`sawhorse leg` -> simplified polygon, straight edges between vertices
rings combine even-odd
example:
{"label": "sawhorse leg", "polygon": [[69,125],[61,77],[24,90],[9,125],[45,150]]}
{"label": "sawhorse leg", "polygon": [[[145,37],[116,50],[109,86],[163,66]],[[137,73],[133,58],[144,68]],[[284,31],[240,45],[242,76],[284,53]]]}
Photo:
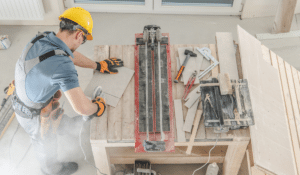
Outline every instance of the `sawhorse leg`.
{"label": "sawhorse leg", "polygon": [[240,167],[246,151],[249,141],[240,141],[233,145],[229,145],[226,154],[225,159],[223,165],[223,175],[237,175],[239,171]]}
{"label": "sawhorse leg", "polygon": [[[105,146],[93,145],[92,144],[92,149],[94,157],[95,162],[95,166],[103,173],[109,175],[113,174],[112,173],[111,171],[110,160],[109,155]],[[97,175],[102,175],[98,172],[97,170]]]}

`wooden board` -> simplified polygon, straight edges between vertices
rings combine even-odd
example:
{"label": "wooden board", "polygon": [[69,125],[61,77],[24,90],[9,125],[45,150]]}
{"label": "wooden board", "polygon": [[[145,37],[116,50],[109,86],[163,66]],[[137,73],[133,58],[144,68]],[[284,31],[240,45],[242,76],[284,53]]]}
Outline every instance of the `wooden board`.
{"label": "wooden board", "polygon": [[[171,68],[172,80],[174,80],[176,77],[178,71],[177,70],[177,60],[175,54],[176,50],[175,52],[175,49],[173,45],[171,46],[170,47],[171,63]],[[174,81],[172,81],[172,93],[173,99],[177,99],[177,88],[176,84],[178,83],[174,83]],[[174,127],[174,132],[177,133],[177,127]],[[177,126],[176,122],[176,118],[174,121],[174,126]],[[177,138],[177,134],[174,134],[175,138],[176,141]],[[175,115],[175,109],[173,115],[174,117]]]}
{"label": "wooden board", "polygon": [[[121,98],[123,106],[122,107],[122,140],[133,140],[134,138],[134,126],[133,128],[134,122],[134,108],[135,110],[134,103],[134,75],[133,77],[130,81],[126,89],[122,98]],[[132,70],[134,70],[134,61],[133,63],[134,57],[134,46],[126,45],[127,46],[123,46],[123,56],[124,66]]]}
{"label": "wooden board", "polygon": [[270,55],[270,51],[266,46],[262,45],[261,44],[262,50],[263,58],[267,63],[271,64]]}
{"label": "wooden board", "polygon": [[196,119],[195,117],[193,129],[191,137],[189,141],[189,145],[187,149],[186,153],[190,155],[191,154],[194,142],[197,132],[200,121],[202,114],[202,110],[197,110],[196,115]]}
{"label": "wooden board", "polygon": [[[294,168],[294,163],[292,147],[287,136],[289,135],[287,122],[285,117],[284,104],[281,93],[280,82],[277,70],[273,68],[270,64],[263,60],[263,56],[260,42],[239,26],[238,27],[239,46],[240,52],[244,79],[248,79],[252,107],[255,121],[255,125],[250,127],[251,136],[254,159],[254,163],[258,166],[277,174],[288,174],[292,175],[297,173]],[[286,162],[284,167],[281,162]]]}
{"label": "wooden board", "polygon": [[[108,106],[108,110],[107,108],[109,114],[108,123],[108,130],[107,139],[110,140],[122,140],[122,103],[118,103],[118,104],[115,108],[111,106]],[[114,57],[118,58],[123,59],[123,47],[119,45],[114,45],[110,46],[110,57]]]}
{"label": "wooden board", "polygon": [[218,54],[219,61],[220,67],[220,73],[229,73],[230,78],[233,79],[238,79],[238,73],[236,59],[235,53],[236,54],[234,46],[232,34],[230,33],[222,32],[217,32],[216,35],[216,39]]}
{"label": "wooden board", "polygon": [[280,74],[281,80],[282,90],[284,98],[285,104],[286,113],[287,117],[287,120],[289,124],[290,134],[291,139],[289,141],[291,140],[292,142],[294,152],[294,156],[296,160],[296,166],[299,174],[300,166],[300,158],[299,141],[297,135],[296,123],[295,122],[293,110],[291,100],[291,94],[289,91],[288,83],[286,74],[283,59],[277,56],[277,59],[272,59],[272,64],[273,66],[277,66]]}
{"label": "wooden board", "polygon": [[182,103],[180,99],[178,100],[179,99],[175,100],[174,101],[175,114],[176,120],[177,136],[177,142],[186,142],[185,134],[183,130],[183,116],[182,107]]}
{"label": "wooden board", "polygon": [[[107,139],[107,119],[108,115],[107,114],[107,109],[102,116],[93,118],[91,122],[91,137],[90,135],[91,140],[102,140],[106,141]],[[94,51],[94,60],[97,61],[101,61],[109,58],[109,47],[108,45],[104,45],[102,46],[95,46]]]}
{"label": "wooden board", "polygon": [[297,0],[280,0],[278,6],[277,11],[274,22],[273,31],[271,32],[276,33],[284,33],[289,32],[291,28],[294,15],[297,2]]}
{"label": "wooden board", "polygon": [[183,131],[190,132],[191,132],[192,128],[192,127],[196,113],[198,107],[199,101],[198,99],[195,103],[188,111],[185,122],[183,127]]}

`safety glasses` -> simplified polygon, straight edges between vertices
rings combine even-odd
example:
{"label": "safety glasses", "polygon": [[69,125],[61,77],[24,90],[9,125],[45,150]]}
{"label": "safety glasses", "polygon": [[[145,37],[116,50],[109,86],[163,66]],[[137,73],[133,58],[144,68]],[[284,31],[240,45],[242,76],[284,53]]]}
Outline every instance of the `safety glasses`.
{"label": "safety glasses", "polygon": [[82,44],[84,44],[86,42],[87,38],[85,34],[81,35],[83,36],[83,40]]}

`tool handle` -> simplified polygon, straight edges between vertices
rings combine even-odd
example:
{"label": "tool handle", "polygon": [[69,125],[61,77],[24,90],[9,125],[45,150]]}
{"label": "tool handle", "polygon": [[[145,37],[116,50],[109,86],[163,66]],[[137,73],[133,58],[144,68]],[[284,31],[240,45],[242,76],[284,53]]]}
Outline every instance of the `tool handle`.
{"label": "tool handle", "polygon": [[176,83],[180,82],[179,81],[179,77],[180,78],[185,67],[186,66],[181,66],[181,67],[174,81]]}

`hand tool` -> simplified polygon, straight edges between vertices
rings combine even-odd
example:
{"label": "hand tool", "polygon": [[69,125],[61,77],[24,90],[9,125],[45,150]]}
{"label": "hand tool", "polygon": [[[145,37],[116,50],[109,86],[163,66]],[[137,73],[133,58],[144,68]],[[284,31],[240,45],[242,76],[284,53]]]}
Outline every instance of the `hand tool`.
{"label": "hand tool", "polygon": [[12,95],[15,89],[14,80],[9,84],[9,86],[4,89],[4,91],[6,95],[6,96],[3,100],[1,104],[0,109],[1,110],[5,104],[9,96]]}
{"label": "hand tool", "polygon": [[[104,98],[105,98],[104,94],[102,90],[102,87],[101,86],[97,86],[94,91],[93,94],[92,98],[94,99],[99,96],[99,97]],[[83,120],[86,121],[91,120],[94,116],[95,115],[91,115],[89,116],[83,116]]]}
{"label": "hand tool", "polygon": [[184,91],[184,95],[183,95],[182,99],[185,100],[190,91],[190,90],[194,84],[196,78],[197,72],[198,71],[194,71],[194,72],[189,79],[187,83],[186,87]]}
{"label": "hand tool", "polygon": [[185,50],[184,55],[185,53],[186,57],[182,65],[181,66],[179,71],[174,81],[176,83],[180,82],[179,81],[180,76],[181,76],[186,65],[190,57],[198,57],[196,56],[198,55],[193,52],[189,50]]}
{"label": "hand tool", "polygon": [[209,48],[205,47],[201,48],[200,50],[200,48],[196,48],[197,51],[200,52],[209,62],[210,60],[214,63],[212,64],[202,72],[198,75],[198,79],[200,80],[202,78],[215,67],[220,63],[211,55],[211,50]]}

